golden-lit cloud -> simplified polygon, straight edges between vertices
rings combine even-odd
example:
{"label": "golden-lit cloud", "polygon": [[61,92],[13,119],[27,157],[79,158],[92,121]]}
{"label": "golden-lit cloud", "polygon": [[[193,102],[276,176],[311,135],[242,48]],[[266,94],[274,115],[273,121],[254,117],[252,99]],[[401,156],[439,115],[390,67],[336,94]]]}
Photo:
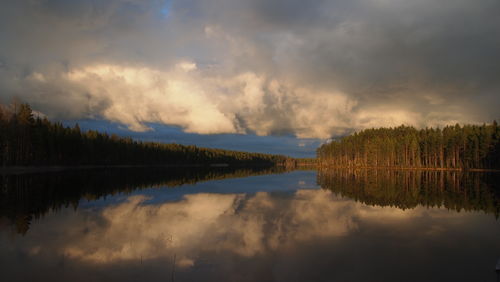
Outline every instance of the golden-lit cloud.
{"label": "golden-lit cloud", "polygon": [[[98,65],[72,70],[65,75],[66,83],[85,92],[89,104],[106,105],[99,114],[109,120],[123,124],[133,131],[145,131],[150,129],[146,123],[160,123],[180,126],[187,132],[204,134],[223,133],[248,133],[253,132],[259,135],[279,134],[284,132],[294,133],[299,137],[328,138],[333,133],[343,134],[338,128],[347,128],[353,126],[352,120],[356,118],[353,108],[357,103],[340,92],[324,92],[296,86],[253,73],[247,72],[228,77],[220,77],[206,71],[198,70],[193,62],[179,62],[170,70],[162,71],[144,67],[139,67],[112,65]],[[331,115],[326,121],[323,117]]]}
{"label": "golden-lit cloud", "polygon": [[127,125],[133,131],[144,131],[149,129],[144,123],[149,122],[162,123],[181,126],[188,132],[194,132],[203,134],[218,133],[233,133],[237,132],[230,113],[226,114],[220,111],[217,106],[218,101],[213,101],[209,90],[196,82],[197,77],[191,77],[188,73],[196,68],[194,64],[183,62],[177,65],[172,71],[163,72],[147,68],[124,67],[112,65],[99,65],[71,71],[67,74],[68,80],[85,88],[91,100],[104,101],[110,105],[100,113],[107,119]]}

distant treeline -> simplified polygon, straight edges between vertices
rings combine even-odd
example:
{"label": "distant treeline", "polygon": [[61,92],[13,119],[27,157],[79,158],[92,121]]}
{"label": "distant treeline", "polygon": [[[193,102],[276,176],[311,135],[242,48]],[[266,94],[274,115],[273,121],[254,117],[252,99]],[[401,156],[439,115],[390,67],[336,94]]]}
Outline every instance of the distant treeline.
{"label": "distant treeline", "polygon": [[418,168],[451,168],[455,169],[484,168],[500,168],[500,128],[495,120],[491,125],[463,125],[447,126],[441,129],[427,128],[418,130],[413,127],[403,126],[391,128],[368,129],[323,145],[317,149],[318,162],[322,166],[349,167],[395,167]]}
{"label": "distant treeline", "polygon": [[35,166],[58,165],[175,165],[214,164],[219,163],[245,165],[284,165],[291,166],[295,165],[295,160],[281,155],[276,155],[203,148],[173,144],[168,144],[136,141],[130,138],[124,138],[91,130],[84,132],[80,130],[78,124],[71,128],[63,126],[60,122],[51,122],[46,118],[34,117],[30,105],[26,104],[15,104],[7,107],[0,104],[0,166]]}
{"label": "distant treeline", "polygon": [[397,170],[375,169],[325,169],[318,172],[318,184],[323,188],[345,197],[373,206],[389,206],[404,209],[412,209],[418,206],[431,207],[443,207],[450,210],[461,211],[482,211],[498,218],[500,214],[500,174],[493,172],[476,172],[429,170]]}

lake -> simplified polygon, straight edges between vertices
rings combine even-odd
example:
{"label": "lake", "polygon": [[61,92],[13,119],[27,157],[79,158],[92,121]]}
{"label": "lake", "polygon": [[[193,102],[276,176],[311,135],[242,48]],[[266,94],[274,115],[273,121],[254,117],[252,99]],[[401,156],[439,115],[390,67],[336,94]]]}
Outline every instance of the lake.
{"label": "lake", "polygon": [[206,168],[202,169],[128,168],[6,175],[0,175],[0,269],[4,281],[497,281],[495,266],[500,256],[500,177],[498,173],[384,170],[301,170],[289,171],[282,168]]}

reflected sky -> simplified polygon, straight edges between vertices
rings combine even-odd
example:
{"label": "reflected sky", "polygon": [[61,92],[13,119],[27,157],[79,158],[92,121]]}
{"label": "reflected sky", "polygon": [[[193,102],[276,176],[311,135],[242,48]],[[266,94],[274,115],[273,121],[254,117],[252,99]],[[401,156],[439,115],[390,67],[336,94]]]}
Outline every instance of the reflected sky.
{"label": "reflected sky", "polygon": [[370,206],[315,187],[315,172],[295,172],[283,174],[205,182],[176,189],[146,189],[126,195],[119,195],[95,202],[90,202],[75,210],[68,208],[53,212],[34,222],[25,236],[19,236],[5,230],[0,233],[0,262],[4,281],[495,281],[494,267],[500,255],[500,223],[492,216],[477,212],[459,212],[438,208],[419,207],[404,210],[393,207]]}
{"label": "reflected sky", "polygon": [[[308,170],[310,171],[297,171],[281,174],[274,174],[248,177],[243,180],[236,178],[231,178],[218,181],[211,181],[193,184],[182,185],[183,189],[157,190],[159,189],[146,189],[135,192],[133,195],[143,195],[147,197],[146,203],[156,203],[171,200],[179,200],[189,194],[195,194],[207,192],[222,194],[253,194],[259,192],[269,192],[292,193],[299,189],[318,189],[319,187],[316,182],[316,171]],[[93,202],[86,202],[84,201],[80,204],[87,205],[93,205]],[[127,198],[129,194],[121,196],[120,200]]]}

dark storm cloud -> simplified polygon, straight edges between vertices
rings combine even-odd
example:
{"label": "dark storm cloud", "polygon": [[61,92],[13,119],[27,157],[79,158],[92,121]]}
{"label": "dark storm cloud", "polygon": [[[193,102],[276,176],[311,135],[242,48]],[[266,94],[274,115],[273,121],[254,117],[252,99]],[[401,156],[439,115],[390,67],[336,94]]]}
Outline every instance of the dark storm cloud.
{"label": "dark storm cloud", "polygon": [[404,123],[420,126],[433,126],[459,122],[488,122],[497,117],[500,104],[500,64],[496,63],[500,46],[500,2],[493,0],[466,1],[462,0],[431,0],[275,1],[254,0],[250,1],[212,0],[165,1],[114,0],[110,1],[14,1],[4,4],[0,13],[0,87],[3,101],[15,95],[34,104],[49,115],[66,116],[69,108],[73,118],[99,116],[124,124],[134,130],[147,130],[146,122],[155,122],[179,126],[189,132],[206,133],[256,133],[260,135],[293,133],[300,137],[328,137],[371,126],[391,126]]}

